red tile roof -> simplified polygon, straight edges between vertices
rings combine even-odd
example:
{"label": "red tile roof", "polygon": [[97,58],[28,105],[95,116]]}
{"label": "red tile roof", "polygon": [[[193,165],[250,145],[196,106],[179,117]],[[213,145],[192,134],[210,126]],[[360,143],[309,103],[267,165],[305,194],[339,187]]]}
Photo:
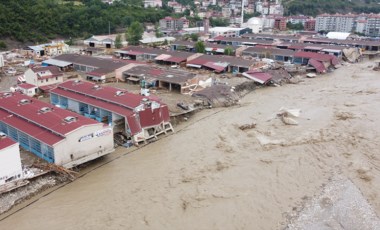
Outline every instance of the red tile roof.
{"label": "red tile roof", "polygon": [[37,86],[27,83],[21,83],[23,84],[18,84],[18,87],[24,89],[29,89],[37,87]]}
{"label": "red tile roof", "polygon": [[[63,137],[69,133],[84,126],[98,124],[98,122],[88,118],[82,116],[78,116],[77,114],[70,111],[54,107],[50,104],[40,101],[19,93],[12,93],[11,97],[4,94],[0,98],[0,110],[1,110],[7,113],[21,118],[27,122],[34,125],[50,131],[58,135]],[[75,117],[77,118],[75,122],[68,123],[63,121],[67,117]],[[50,112],[42,113],[39,111],[44,107],[52,108]],[[21,100],[28,100],[29,102],[25,104],[20,103]]]}
{"label": "red tile roof", "polygon": [[11,139],[7,137],[2,137],[0,140],[0,150],[1,150],[14,145],[18,143],[16,142]]}

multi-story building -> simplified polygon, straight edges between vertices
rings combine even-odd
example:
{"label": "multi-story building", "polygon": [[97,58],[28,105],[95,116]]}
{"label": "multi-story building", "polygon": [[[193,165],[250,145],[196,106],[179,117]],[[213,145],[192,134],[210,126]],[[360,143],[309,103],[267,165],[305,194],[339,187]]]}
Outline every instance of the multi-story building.
{"label": "multi-story building", "polygon": [[164,30],[176,31],[180,30],[184,28],[188,28],[189,24],[189,20],[183,17],[181,18],[166,17],[162,19],[159,22],[161,30],[166,31]]}
{"label": "multi-story building", "polygon": [[367,20],[358,20],[357,19],[356,24],[355,32],[360,33],[365,33],[367,24]]}
{"label": "multi-story building", "polygon": [[309,18],[308,16],[301,15],[297,15],[299,16],[290,16],[287,18],[287,22],[289,22],[293,24],[296,24],[301,23],[302,25],[306,25],[305,24],[307,20],[308,22]]}
{"label": "multi-story building", "polygon": [[167,3],[168,7],[172,7],[175,13],[181,13],[185,11],[186,7],[185,7],[179,3],[175,1],[170,1]]}
{"label": "multi-story building", "polygon": [[27,70],[24,74],[25,80],[26,83],[31,84],[43,90],[48,89],[49,89],[49,86],[63,82],[63,74],[59,69],[58,67],[54,66],[45,66],[47,67],[39,66],[33,66]]}
{"label": "multi-story building", "polygon": [[307,20],[304,25],[304,30],[309,31],[315,31],[316,20],[312,19],[308,20]]}
{"label": "multi-story building", "polygon": [[274,24],[274,29],[280,30],[281,31],[285,31],[286,29],[286,18],[284,17],[277,17],[276,19],[275,17]]}
{"label": "multi-story building", "polygon": [[153,7],[160,7],[161,9],[162,5],[162,0],[144,0],[144,8]]}
{"label": "multi-story building", "polygon": [[269,15],[267,14],[274,15],[283,15],[284,13],[284,9],[282,5],[277,1],[274,3],[266,1],[263,2],[260,0],[256,2],[256,12],[258,12],[262,14],[263,15]]}
{"label": "multi-story building", "polygon": [[341,15],[343,14],[333,14],[335,15],[327,14],[317,15],[316,20],[315,31],[327,31],[346,32],[350,32],[354,31],[355,27],[355,22],[357,15],[351,14]]}
{"label": "multi-story building", "polygon": [[367,18],[367,23],[365,29],[365,35],[368,36],[376,37],[380,36],[380,15],[372,15]]}

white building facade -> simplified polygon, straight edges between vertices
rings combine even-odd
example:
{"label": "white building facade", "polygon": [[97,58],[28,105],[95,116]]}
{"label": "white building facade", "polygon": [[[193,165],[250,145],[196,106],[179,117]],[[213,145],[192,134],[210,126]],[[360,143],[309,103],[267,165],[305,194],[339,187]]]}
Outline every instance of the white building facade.
{"label": "white building facade", "polygon": [[22,177],[22,167],[21,163],[19,147],[18,143],[14,141],[7,137],[4,133],[0,133],[0,185],[2,185],[8,182],[9,181],[19,179]]}
{"label": "white building facade", "polygon": [[333,15],[327,14],[317,15],[316,20],[315,31],[326,31],[347,32],[351,32],[355,30],[355,27],[356,15],[350,14],[345,15],[337,14]]}

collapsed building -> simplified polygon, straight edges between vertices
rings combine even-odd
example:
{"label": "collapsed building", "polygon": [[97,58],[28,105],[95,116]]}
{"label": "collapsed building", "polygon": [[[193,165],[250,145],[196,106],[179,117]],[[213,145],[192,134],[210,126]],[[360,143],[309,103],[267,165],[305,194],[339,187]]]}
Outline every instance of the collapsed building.
{"label": "collapsed building", "polygon": [[131,140],[135,143],[144,142],[159,135],[173,130],[170,120],[168,106],[160,102],[157,98],[147,97],[131,93],[124,90],[112,87],[96,85],[94,83],[76,80],[64,82],[51,91],[51,103],[58,106],[72,111],[87,117],[94,119],[107,125],[113,129],[114,133],[121,133]]}

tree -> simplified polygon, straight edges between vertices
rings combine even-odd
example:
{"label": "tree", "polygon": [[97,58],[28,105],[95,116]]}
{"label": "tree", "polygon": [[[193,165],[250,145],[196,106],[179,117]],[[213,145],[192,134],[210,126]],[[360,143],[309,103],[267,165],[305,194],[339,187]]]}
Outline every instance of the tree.
{"label": "tree", "polygon": [[229,46],[227,46],[224,50],[224,54],[227,55],[232,56],[233,54],[233,48]]}
{"label": "tree", "polygon": [[71,36],[69,39],[70,40],[65,41],[66,44],[70,46],[74,45],[74,42]]}
{"label": "tree", "polygon": [[195,42],[198,41],[199,37],[199,35],[195,33],[194,33],[190,35],[191,40]]}
{"label": "tree", "polygon": [[139,41],[140,39],[141,41],[144,30],[143,27],[139,22],[135,21],[128,27],[128,28],[126,32],[126,40],[127,40],[129,45],[138,45],[139,43]]}
{"label": "tree", "polygon": [[196,41],[195,47],[195,51],[198,53],[205,53],[205,45],[202,41],[198,41],[197,43]]}
{"label": "tree", "polygon": [[0,41],[0,50],[6,49],[7,47],[6,43],[4,41]]}
{"label": "tree", "polygon": [[118,50],[119,49],[123,47],[122,42],[121,34],[118,34],[115,39],[115,46]]}
{"label": "tree", "polygon": [[303,24],[301,23],[291,24],[293,23],[289,22],[287,24],[287,28],[291,30],[303,30],[304,28]]}
{"label": "tree", "polygon": [[163,35],[160,30],[159,26],[156,22],[154,29],[155,29],[155,36],[158,38],[162,37]]}

